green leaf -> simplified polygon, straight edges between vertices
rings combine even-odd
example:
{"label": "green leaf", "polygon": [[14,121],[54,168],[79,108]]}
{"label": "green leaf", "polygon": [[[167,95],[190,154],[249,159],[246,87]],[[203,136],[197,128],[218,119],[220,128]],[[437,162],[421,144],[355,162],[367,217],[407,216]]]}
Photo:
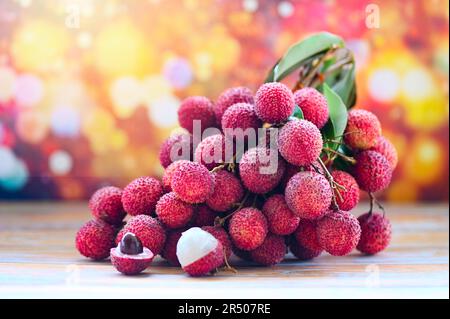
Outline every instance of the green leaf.
{"label": "green leaf", "polygon": [[325,52],[334,47],[344,47],[344,43],[341,38],[333,34],[327,32],[323,32],[312,35],[305,39],[290,47],[287,52],[272,69],[266,79],[266,82],[280,81],[302,65],[307,60],[315,56]]}
{"label": "green leaf", "polygon": [[[326,97],[329,109],[329,120],[325,126],[322,130],[325,139],[337,141],[341,141],[347,124],[348,117],[347,108],[339,95],[328,86],[325,82],[323,85],[323,93]],[[338,143],[329,142],[324,144],[325,146],[332,149],[336,150],[340,147]]]}
{"label": "green leaf", "polygon": [[347,108],[351,108],[355,104],[356,100],[356,95],[355,72],[355,66],[353,63],[350,68],[344,69],[341,74],[341,78],[332,86],[333,91],[335,91],[341,98],[344,103],[347,107]]}
{"label": "green leaf", "polygon": [[294,111],[292,115],[294,117],[298,119],[304,119],[303,111],[301,109],[297,104],[294,109]]}

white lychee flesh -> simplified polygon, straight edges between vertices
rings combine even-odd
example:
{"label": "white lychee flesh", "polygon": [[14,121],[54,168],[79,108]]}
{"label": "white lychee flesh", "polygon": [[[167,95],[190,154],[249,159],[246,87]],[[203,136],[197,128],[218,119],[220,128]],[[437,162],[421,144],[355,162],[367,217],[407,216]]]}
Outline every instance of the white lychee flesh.
{"label": "white lychee flesh", "polygon": [[180,263],[182,267],[189,265],[206,256],[210,253],[216,249],[219,242],[214,236],[198,227],[193,227],[183,233],[178,242],[177,247],[176,254]]}

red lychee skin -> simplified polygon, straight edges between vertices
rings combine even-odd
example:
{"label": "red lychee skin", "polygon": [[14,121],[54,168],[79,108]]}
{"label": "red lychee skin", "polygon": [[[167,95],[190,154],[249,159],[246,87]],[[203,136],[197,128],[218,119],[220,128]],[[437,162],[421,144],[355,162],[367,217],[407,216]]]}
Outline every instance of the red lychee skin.
{"label": "red lychee skin", "polygon": [[[188,160],[192,160],[193,146],[193,142],[192,135],[190,134],[179,133],[169,137],[169,138],[164,141],[160,148],[159,157],[161,165],[166,168],[173,162],[171,154],[172,147],[176,147],[178,158],[174,160],[182,160],[180,159]],[[186,149],[190,151],[186,154],[182,154],[182,151]]]}
{"label": "red lychee skin", "polygon": [[172,191],[171,184],[172,176],[174,171],[177,170],[178,166],[182,165],[190,161],[184,160],[180,160],[172,163],[165,169],[162,179],[162,185],[165,192],[170,192]]}
{"label": "red lychee skin", "polygon": [[285,172],[281,181],[279,185],[279,187],[283,190],[286,188],[287,184],[292,177],[296,174],[301,171],[301,168],[297,166],[293,165],[289,163],[286,163],[286,167]]}
{"label": "red lychee skin", "polygon": [[259,127],[261,127],[262,123],[256,114],[255,110],[254,105],[247,103],[236,103],[227,109],[223,115],[221,122],[222,131],[223,129],[226,135],[227,133],[227,129],[236,129],[240,128],[244,131],[247,129],[254,129],[256,134]]}
{"label": "red lychee skin", "polygon": [[[215,134],[205,138],[198,144],[194,154],[194,158],[196,162],[203,164],[209,171],[221,164],[225,162],[227,151],[226,147],[231,147],[226,141],[225,137],[221,134]],[[228,152],[229,156],[232,157],[232,148]]]}
{"label": "red lychee skin", "polygon": [[375,192],[383,190],[389,186],[392,176],[392,168],[388,161],[384,156],[377,152],[368,150],[370,151],[363,151],[355,156],[356,162],[355,166],[353,168],[353,175],[359,186],[363,190],[367,192]]}
{"label": "red lychee skin", "polygon": [[201,96],[192,96],[183,100],[178,110],[178,119],[180,126],[184,128],[192,134],[193,132],[194,120],[199,120],[201,123],[201,131],[203,131],[207,128],[214,127],[216,126],[216,120],[214,112],[214,107],[212,102],[208,98]]}
{"label": "red lychee skin", "polygon": [[185,231],[185,229],[181,229],[183,230],[170,230],[167,232],[167,236],[164,247],[161,253],[161,256],[165,259],[173,266],[180,266],[180,264],[178,258],[176,254],[177,243],[181,236],[183,231]]}
{"label": "red lychee skin", "polygon": [[174,229],[186,226],[189,222],[193,216],[194,212],[194,206],[191,205],[180,200],[174,192],[170,192],[162,196],[157,203],[156,208],[156,214],[161,222],[168,228]]}
{"label": "red lychee skin", "polygon": [[209,226],[213,226],[216,219],[219,213],[211,209],[206,205],[202,204],[203,205],[198,205],[193,217],[192,222],[192,226],[197,227]]}
{"label": "red lychee skin", "polygon": [[348,119],[347,126],[345,130],[344,140],[346,145],[353,149],[357,149],[364,150],[368,149],[374,146],[381,134],[381,125],[378,119],[374,114],[370,112],[365,110],[358,109],[356,110],[351,110],[348,114]]}
{"label": "red lychee skin", "polygon": [[224,112],[231,106],[237,103],[245,103],[254,104],[254,100],[252,91],[245,87],[234,87],[226,90],[219,96],[215,104],[215,112],[216,118],[218,123],[221,123]]}
{"label": "red lychee skin", "polygon": [[[284,173],[286,164],[284,160],[279,156],[275,150],[268,151],[269,149],[262,147],[256,147],[245,152],[240,161],[239,166],[239,172],[242,182],[247,189],[254,193],[260,194],[264,194],[275,188],[280,182]],[[265,169],[270,167],[271,165],[277,165],[275,172],[266,172]]]}
{"label": "red lychee skin", "polygon": [[321,133],[317,127],[312,123],[306,120],[293,119],[285,124],[280,130],[278,138],[278,144],[279,152],[286,161],[297,166],[303,166],[310,165],[318,159],[322,150],[323,144]]}
{"label": "red lychee skin", "polygon": [[296,91],[294,95],[295,104],[299,106],[302,111],[303,115],[306,120],[310,121],[320,129],[325,125],[328,120],[329,116],[329,111],[327,101],[323,94],[322,94],[314,88],[306,87]]}
{"label": "red lychee skin", "polygon": [[228,261],[230,257],[232,252],[232,244],[227,232],[222,227],[216,226],[205,226],[201,228],[205,231],[206,231],[215,237],[222,245],[224,249],[224,255]]}
{"label": "red lychee skin", "polygon": [[206,167],[201,164],[193,162],[183,162],[175,169],[172,175],[171,184],[172,189],[182,201],[193,204],[205,202],[209,196],[214,192],[214,179]]}
{"label": "red lychee skin", "polygon": [[122,195],[122,203],[124,208],[127,213],[133,216],[145,214],[146,215],[150,215],[154,213],[155,207],[157,202],[163,193],[163,186],[157,179],[150,177],[141,177],[134,180],[124,188]]}
{"label": "red lychee skin", "polygon": [[215,211],[220,212],[224,212],[230,209],[243,198],[244,194],[244,190],[240,180],[231,173],[225,170],[221,170],[214,173],[213,174],[215,182],[214,192],[210,195],[206,201],[206,205]]}
{"label": "red lychee skin", "polygon": [[206,275],[223,264],[224,258],[224,249],[220,241],[218,239],[218,243],[216,248],[205,256],[194,262],[190,264],[183,267],[183,270],[191,276],[197,277]]}
{"label": "red lychee skin", "polygon": [[255,208],[250,207],[241,209],[232,215],[229,225],[229,234],[235,246],[240,249],[245,250],[253,250],[260,246],[263,242],[268,232],[267,220],[261,211]]}
{"label": "red lychee skin", "polygon": [[114,245],[114,239],[116,232],[114,227],[101,220],[91,220],[82,226],[77,233],[75,241],[77,250],[85,257],[95,260],[101,260],[106,258],[110,255],[110,250]]}
{"label": "red lychee skin", "polygon": [[386,158],[390,164],[393,171],[395,169],[398,163],[398,155],[397,151],[395,147],[386,137],[382,136],[380,136],[377,141],[375,145],[375,146],[370,149],[371,150],[381,153],[382,155],[386,157]]}
{"label": "red lychee skin", "polygon": [[343,211],[331,211],[317,222],[317,234],[320,246],[331,255],[338,256],[343,256],[349,254],[357,245],[359,241],[361,233],[361,228],[357,219],[350,213]]}
{"label": "red lychee skin", "polygon": [[268,234],[265,239],[263,243],[258,247],[250,252],[250,255],[253,261],[259,264],[269,266],[277,264],[281,262],[286,254],[287,250],[284,237],[277,235],[272,234]]}
{"label": "red lychee skin", "polygon": [[359,201],[360,193],[359,187],[355,179],[351,175],[346,172],[338,170],[334,170],[331,174],[335,182],[344,187],[344,189],[338,188],[339,194],[336,193],[336,200],[338,205],[341,210],[348,211],[352,210],[357,205]]}
{"label": "red lychee skin", "polygon": [[305,220],[307,219],[302,219],[299,224],[299,225],[294,234],[295,239],[300,246],[312,251],[319,251],[319,252],[323,250],[318,240],[317,233],[317,225],[315,221]]}
{"label": "red lychee skin", "polygon": [[122,190],[119,188],[111,186],[101,188],[94,193],[91,198],[89,202],[89,207],[95,219],[100,219],[110,224],[115,225],[119,225],[123,220],[126,215],[126,213],[123,207],[121,199],[122,195]]}
{"label": "red lychee skin", "polygon": [[147,248],[144,248],[144,254],[136,255],[137,256],[131,255],[122,255],[117,253],[116,248],[112,248],[110,251],[111,261],[112,265],[120,272],[126,275],[136,275],[140,273],[146,269],[151,263],[154,257],[153,253]]}
{"label": "red lychee skin", "polygon": [[263,206],[262,211],[266,217],[268,222],[268,226],[271,233],[278,235],[288,235],[293,233],[297,228],[301,219],[293,213],[286,204],[284,196],[280,194],[276,194],[268,198]]}
{"label": "red lychee skin", "polygon": [[316,250],[318,251],[310,250],[300,245],[296,240],[292,240],[289,246],[289,248],[293,255],[299,259],[300,260],[305,261],[310,260],[317,257],[321,254],[322,250]]}
{"label": "red lychee skin", "polygon": [[290,179],[285,190],[285,199],[288,206],[298,217],[312,220],[317,219],[326,214],[332,200],[332,190],[328,181],[325,177],[318,173],[305,171],[306,172],[299,172]]}
{"label": "red lychee skin", "polygon": [[251,259],[250,251],[243,250],[238,248],[234,245],[232,245],[232,251],[234,255],[241,259],[246,261],[253,262],[252,257]]}
{"label": "red lychee skin", "polygon": [[143,246],[151,250],[154,255],[159,254],[163,249],[166,238],[166,233],[160,222],[157,219],[147,215],[139,215],[131,218],[123,228],[118,234],[116,238],[116,245],[120,242],[123,236],[128,232],[130,232],[136,235],[142,243]]}
{"label": "red lychee skin", "polygon": [[385,249],[389,245],[391,238],[392,231],[391,230],[391,225],[388,219],[380,213],[373,213],[371,214],[367,213],[358,217],[358,220],[361,227],[361,237],[357,246],[357,249],[361,252],[365,254],[372,255],[377,253]]}
{"label": "red lychee skin", "polygon": [[279,123],[287,120],[294,110],[295,104],[293,95],[290,89],[284,84],[276,82],[263,84],[258,90],[255,96],[255,110],[257,115],[263,122],[274,123]]}

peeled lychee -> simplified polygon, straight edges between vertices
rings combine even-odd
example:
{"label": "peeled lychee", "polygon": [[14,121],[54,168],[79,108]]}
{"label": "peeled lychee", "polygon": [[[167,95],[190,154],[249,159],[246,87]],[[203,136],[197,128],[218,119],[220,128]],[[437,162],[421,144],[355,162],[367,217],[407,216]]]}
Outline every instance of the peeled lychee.
{"label": "peeled lychee", "polygon": [[385,249],[389,245],[391,238],[391,225],[389,221],[383,214],[379,213],[367,213],[358,217],[358,220],[361,227],[361,237],[357,246],[358,250],[365,254],[369,254],[370,255],[375,254]]}
{"label": "peeled lychee", "polygon": [[261,194],[267,193],[276,187],[282,179],[285,170],[286,162],[279,156],[277,151],[261,147],[255,147],[247,151],[242,157],[239,164],[239,171],[242,182],[247,189],[254,193]]}
{"label": "peeled lychee", "polygon": [[205,226],[201,228],[213,235],[216,239],[220,241],[224,249],[224,255],[228,261],[230,257],[232,252],[232,244],[227,232],[226,232],[224,228],[217,226]]}
{"label": "peeled lychee", "polygon": [[317,222],[317,234],[320,246],[331,255],[338,256],[348,255],[357,245],[359,241],[361,233],[361,228],[357,219],[350,213],[343,211],[331,211]]}
{"label": "peeled lychee", "polygon": [[222,117],[224,113],[228,108],[237,103],[245,103],[254,104],[253,94],[252,94],[251,90],[245,87],[234,87],[226,90],[219,96],[215,104],[215,113],[217,121],[220,124],[222,120]]}
{"label": "peeled lychee", "polygon": [[375,146],[370,149],[371,150],[381,153],[382,155],[386,157],[386,158],[390,164],[393,171],[396,167],[398,162],[398,156],[397,151],[395,147],[386,137],[382,136],[380,136],[377,141],[375,145]]}
{"label": "peeled lychee", "polygon": [[[221,134],[215,134],[205,138],[198,144],[194,154],[195,161],[204,165],[208,170],[212,170],[213,168],[225,162],[226,156],[228,154],[231,159],[233,150],[231,145],[227,143],[225,137]],[[230,147],[227,153],[226,147]]]}
{"label": "peeled lychee", "polygon": [[162,179],[162,183],[164,191],[167,192],[171,192],[172,190],[171,184],[172,176],[175,170],[177,170],[180,165],[185,165],[182,163],[186,163],[191,161],[184,160],[180,160],[172,163],[165,169]]}
{"label": "peeled lychee", "polygon": [[116,245],[120,242],[125,234],[129,232],[134,234],[137,236],[144,246],[151,250],[154,255],[159,254],[163,249],[166,238],[166,234],[164,229],[161,224],[157,219],[147,215],[139,215],[131,218],[117,236],[116,241]]}
{"label": "peeled lychee", "polygon": [[319,256],[321,254],[322,250],[311,250],[306,248],[302,246],[294,239],[289,243],[289,248],[293,255],[299,259],[300,260],[304,261],[312,259]]}
{"label": "peeled lychee", "polygon": [[317,127],[312,123],[306,120],[293,119],[285,124],[281,129],[278,136],[278,145],[279,151],[283,158],[290,163],[297,166],[303,166],[310,165],[318,159],[322,150],[323,144],[321,133]]}
{"label": "peeled lychee", "polygon": [[112,265],[120,272],[126,275],[135,275],[140,273],[146,269],[150,264],[154,257],[153,253],[147,248],[142,246],[142,244],[138,238],[134,234],[130,233],[126,233],[123,237],[119,244],[116,248],[111,248],[110,253]]}
{"label": "peeled lychee", "polygon": [[269,229],[271,233],[278,235],[288,235],[294,232],[299,225],[300,219],[297,215],[290,210],[286,203],[284,196],[280,194],[276,194],[268,198],[263,206],[262,211],[267,219]]}
{"label": "peeled lychee", "polygon": [[174,192],[170,192],[162,196],[157,203],[156,208],[156,214],[161,222],[167,227],[173,229],[179,228],[187,225],[193,216],[194,212],[194,207],[190,204],[184,202],[178,198]]}
{"label": "peeled lychee", "polygon": [[176,266],[180,266],[177,255],[176,254],[177,245],[178,241],[181,236],[183,231],[185,231],[185,229],[181,229],[183,230],[170,230],[167,232],[167,236],[164,247],[161,253],[161,257],[162,257],[168,261],[171,265]]}
{"label": "peeled lychee", "polygon": [[115,225],[119,225],[122,221],[126,215],[126,213],[122,205],[121,196],[122,198],[122,190],[119,188],[111,186],[101,188],[94,193],[91,198],[89,202],[89,207],[92,213],[95,218],[100,219],[110,224]]}
{"label": "peeled lychee", "polygon": [[214,211],[204,204],[200,205],[198,205],[196,210],[192,219],[192,225],[198,227],[209,226],[213,226],[216,218],[218,216],[218,212]]}
{"label": "peeled lychee", "polygon": [[347,146],[353,149],[365,150],[375,146],[376,143],[381,134],[381,125],[377,117],[372,113],[368,111],[360,109],[351,110],[348,114],[348,120],[344,135],[344,140]]}
{"label": "peeled lychee", "polygon": [[285,190],[285,199],[288,206],[295,214],[301,218],[309,219],[313,220],[321,217],[326,214],[332,200],[332,189],[327,179],[319,173],[306,171],[304,172],[299,172],[290,179]]}
{"label": "peeled lychee", "polygon": [[323,94],[313,88],[309,87],[304,88],[296,91],[294,95],[295,104],[299,106],[302,111],[303,115],[305,119],[311,122],[315,125],[320,129],[325,125],[328,120],[329,115],[329,111],[327,101]]}
{"label": "peeled lychee", "polygon": [[263,84],[258,90],[255,96],[255,110],[257,115],[263,122],[274,123],[280,123],[288,119],[293,112],[295,106],[294,97],[290,89],[284,84],[276,82]]}
{"label": "peeled lychee", "polygon": [[259,264],[264,265],[274,265],[281,262],[286,254],[287,250],[284,237],[277,235],[272,234],[268,234],[265,239],[263,243],[258,247],[250,252],[251,259]]}
{"label": "peeled lychee", "polygon": [[361,189],[367,192],[375,192],[383,190],[389,186],[392,176],[392,168],[387,159],[379,153],[374,151],[369,150],[367,151],[363,151],[355,156],[356,162],[355,166],[353,168],[353,175]]}
{"label": "peeled lychee", "polygon": [[317,226],[316,221],[312,221],[304,219],[302,219],[299,224],[299,225],[294,234],[296,241],[303,247],[312,251],[321,251],[323,250],[318,240],[317,231]]}
{"label": "peeled lychee", "polygon": [[178,240],[176,254],[183,270],[191,276],[202,276],[207,274],[221,266],[224,260],[224,249],[220,241],[216,239],[213,235],[197,227],[194,227],[182,233],[181,239]]}
{"label": "peeled lychee", "polygon": [[193,152],[193,143],[192,134],[179,133],[171,136],[167,139],[164,142],[161,146],[159,154],[160,164],[165,168],[169,166],[173,162],[177,160],[191,160]]}
{"label": "peeled lychee", "polygon": [[110,250],[114,245],[114,239],[116,232],[114,227],[101,220],[90,220],[80,228],[76,235],[76,249],[84,256],[96,260],[101,260],[106,258],[110,255]]}
{"label": "peeled lychee", "polygon": [[163,193],[163,188],[161,183],[157,179],[150,177],[141,177],[134,180],[124,188],[122,195],[122,203],[124,208],[127,213],[133,216],[145,214],[146,215],[150,215],[154,213],[155,207],[157,202]]}
{"label": "peeled lychee", "polygon": [[196,203],[202,203],[206,201],[209,196],[214,192],[214,180],[212,175],[204,165],[194,162],[184,162],[177,166],[177,167],[172,174],[171,184],[172,190],[176,193],[179,198],[185,202],[193,204]]}
{"label": "peeled lychee", "polygon": [[[331,174],[333,178],[336,183],[344,188],[339,188],[335,191],[336,195],[336,200],[338,205],[341,210],[348,211],[352,210],[357,205],[359,201],[360,191],[357,183],[355,179],[351,175],[346,172],[338,170],[334,170]],[[339,194],[336,193],[339,192]]]}
{"label": "peeled lychee", "polygon": [[229,223],[229,234],[235,246],[240,249],[247,250],[253,250],[262,244],[268,232],[267,220],[261,211],[255,208],[248,207],[241,209],[233,214]]}
{"label": "peeled lychee", "polygon": [[253,129],[256,134],[259,127],[262,126],[262,123],[256,114],[255,110],[254,105],[247,103],[236,103],[227,109],[223,115],[221,122],[222,129],[227,137],[227,129],[235,130],[233,129],[241,129],[244,131],[247,129]]}
{"label": "peeled lychee", "polygon": [[201,96],[192,96],[183,100],[178,110],[178,118],[180,125],[191,133],[193,133],[194,119],[200,121],[201,129],[202,133],[206,128],[215,127],[216,125],[216,120],[214,112],[214,107],[212,102],[208,98]]}
{"label": "peeled lychee", "polygon": [[240,180],[231,173],[225,170],[221,170],[214,173],[213,174],[215,182],[214,192],[210,195],[206,201],[206,203],[209,207],[215,211],[220,212],[224,212],[232,208],[237,203],[241,200],[244,194],[244,191]]}

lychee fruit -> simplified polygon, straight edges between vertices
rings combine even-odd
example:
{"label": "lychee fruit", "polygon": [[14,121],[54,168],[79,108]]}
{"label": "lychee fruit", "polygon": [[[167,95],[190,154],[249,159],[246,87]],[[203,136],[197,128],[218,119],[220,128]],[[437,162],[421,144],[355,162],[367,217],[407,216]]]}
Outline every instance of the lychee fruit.
{"label": "lychee fruit", "polygon": [[331,211],[317,222],[317,234],[320,246],[331,255],[338,256],[343,256],[349,254],[357,245],[359,241],[361,233],[361,228],[358,221],[351,213],[343,211]]}
{"label": "lychee fruit", "polygon": [[166,238],[166,233],[160,222],[157,219],[147,215],[139,215],[131,218],[124,227],[118,234],[116,238],[116,244],[118,244],[126,233],[130,232],[136,235],[145,247],[151,250],[154,255],[159,254],[163,249]]}
{"label": "lychee fruit", "polygon": [[355,166],[353,168],[353,175],[361,189],[367,192],[375,192],[383,190],[389,186],[392,176],[392,168],[387,159],[381,154],[377,152],[368,150],[369,151],[363,151],[355,156],[356,162]]}
{"label": "lychee fruit", "polygon": [[268,234],[262,244],[254,250],[250,251],[250,255],[253,261],[259,264],[268,266],[277,264],[281,262],[286,254],[287,250],[284,237],[282,236],[272,234]]}
{"label": "lychee fruit", "polygon": [[183,133],[179,133],[171,136],[163,142],[160,149],[159,156],[160,161],[161,165],[165,168],[169,166],[173,162],[179,160],[192,160],[193,148],[193,140],[191,134]]}
{"label": "lychee fruit", "polygon": [[278,235],[288,235],[294,232],[299,225],[300,219],[297,215],[290,210],[286,203],[284,196],[280,194],[276,194],[268,198],[263,206],[262,211],[266,217],[268,223],[268,227],[271,233]]}
{"label": "lychee fruit", "polygon": [[324,95],[322,94],[314,88],[308,87],[303,88],[294,92],[294,98],[295,104],[299,106],[302,111],[303,115],[305,119],[311,122],[315,125],[320,129],[325,125],[328,120],[329,115],[329,111],[327,101]]}
{"label": "lychee fruit", "polygon": [[268,232],[267,220],[261,211],[255,208],[248,207],[239,210],[233,214],[229,223],[229,234],[235,246],[240,249],[247,250],[253,250],[260,246],[263,242]]}
{"label": "lychee fruit", "polygon": [[348,113],[348,119],[347,126],[344,133],[344,140],[346,145],[353,149],[365,150],[375,146],[376,143],[381,134],[381,125],[376,115],[369,111],[360,109],[352,110]]}
{"label": "lychee fruit", "polygon": [[382,136],[380,136],[377,141],[374,147],[373,147],[369,149],[380,153],[384,156],[385,156],[388,161],[390,164],[393,170],[395,169],[398,163],[398,155],[397,151],[395,147],[386,137]]}
{"label": "lychee fruit", "polygon": [[126,233],[123,237],[119,244],[116,248],[111,248],[110,253],[112,265],[120,272],[126,275],[135,275],[140,273],[146,269],[150,264],[154,257],[153,253],[147,248],[142,246],[142,244],[138,238],[134,234],[130,233]]}
{"label": "lychee fruit", "polygon": [[217,226],[205,226],[201,228],[201,229],[206,231],[211,234],[218,240],[220,241],[224,249],[224,256],[225,256],[228,261],[230,257],[232,252],[232,244],[227,232],[226,232],[224,228]]}
{"label": "lychee fruit", "polygon": [[296,241],[303,247],[312,251],[321,251],[323,250],[319,242],[317,234],[317,226],[316,221],[306,220],[307,219],[302,219],[299,224],[299,225],[294,234]]}
{"label": "lychee fruit", "polygon": [[278,144],[279,152],[286,161],[297,166],[303,166],[310,165],[319,158],[323,145],[322,137],[318,128],[312,123],[306,120],[300,119],[293,119],[286,123],[280,130],[278,137]]}
{"label": "lychee fruit", "polygon": [[333,194],[331,187],[327,179],[319,173],[306,171],[304,172],[299,172],[290,179],[285,190],[285,199],[288,206],[298,217],[313,220],[322,217],[330,206]]}
{"label": "lychee fruit", "polygon": [[141,177],[134,180],[124,188],[122,195],[122,203],[124,208],[127,213],[133,216],[145,214],[146,215],[150,215],[154,213],[155,207],[157,202],[163,193],[163,188],[161,182],[152,177]]}
{"label": "lychee fruit", "polygon": [[250,251],[244,250],[238,248],[234,245],[232,245],[232,251],[234,255],[241,259],[249,262],[253,262],[252,258],[251,257]]}
{"label": "lychee fruit", "polygon": [[204,204],[200,204],[202,205],[198,205],[196,210],[192,219],[192,225],[196,227],[211,226],[213,226],[218,215],[218,212],[214,211]]}
{"label": "lychee fruit", "polygon": [[242,182],[247,189],[254,193],[260,194],[264,194],[270,191],[276,187],[282,179],[285,170],[286,162],[281,158],[276,150],[270,149],[263,147],[256,147],[248,150],[242,157],[239,164],[239,172]]}
{"label": "lychee fruit", "polygon": [[222,117],[224,113],[228,108],[237,103],[245,103],[254,104],[254,100],[252,91],[245,87],[234,87],[226,90],[219,96],[215,104],[215,113],[218,124],[222,122]]}
{"label": "lychee fruit", "polygon": [[90,220],[80,228],[76,235],[76,249],[84,256],[94,260],[101,260],[106,258],[110,255],[110,250],[114,245],[114,239],[116,232],[115,228],[102,220]]}
{"label": "lychee fruit", "polygon": [[[333,178],[336,183],[344,188],[339,187],[335,192],[336,199],[338,206],[341,210],[348,211],[352,210],[357,205],[359,201],[360,193],[359,187],[355,179],[351,175],[346,172],[338,170],[334,170],[331,174]],[[339,192],[339,194],[336,193]]]}
{"label": "lychee fruit", "polygon": [[242,129],[244,131],[248,129],[253,129],[256,134],[259,127],[261,127],[262,123],[256,114],[255,110],[254,105],[247,103],[236,103],[227,109],[223,115],[221,122],[222,129],[226,136],[232,136],[232,130],[238,129]]}
{"label": "lychee fruit", "polygon": [[126,215],[126,213],[123,207],[121,199],[122,195],[122,190],[119,188],[111,186],[107,186],[99,189],[93,194],[89,201],[89,207],[95,219],[100,219],[110,224],[115,225],[119,225],[123,220]]}
{"label": "lychee fruit", "polygon": [[[225,162],[227,154],[230,159],[232,157],[233,149],[231,143],[227,143],[225,137],[221,134],[215,134],[205,138],[198,144],[194,154],[194,158],[196,162],[203,164],[208,170],[211,170],[217,166]],[[229,149],[226,148],[229,147]]]}
{"label": "lychee fruit", "polygon": [[183,100],[178,110],[178,119],[180,126],[184,128],[192,134],[193,133],[194,123],[195,120],[200,121],[201,129],[201,133],[207,128],[216,127],[216,120],[214,112],[214,107],[212,102],[208,98],[201,96],[192,96]]}
{"label": "lychee fruit", "polygon": [[209,196],[214,192],[214,180],[213,176],[206,167],[201,164],[194,162],[184,162],[177,166],[177,167],[172,174],[171,185],[172,189],[182,201],[193,204],[205,202]]}
{"label": "lychee fruit", "polygon": [[241,200],[244,195],[244,190],[240,181],[240,180],[231,173],[225,170],[221,170],[213,173],[215,184],[214,192],[210,195],[206,201],[206,205],[215,211],[220,212],[224,212],[232,208],[237,203]]}
{"label": "lychee fruit", "polygon": [[191,276],[202,276],[211,272],[222,265],[224,258],[224,249],[220,241],[213,236],[212,234],[197,227],[194,227],[182,233],[181,239],[178,240],[176,254],[183,270]]}
{"label": "lychee fruit", "polygon": [[174,192],[170,192],[162,196],[159,200],[156,205],[156,214],[160,221],[167,227],[173,229],[180,228],[186,226],[193,216],[194,212],[194,206],[191,205],[180,200]]}
{"label": "lychee fruit", "polygon": [[289,248],[292,254],[298,259],[303,261],[310,260],[317,257],[321,254],[322,250],[316,250],[318,251],[308,249],[302,246],[294,239],[289,243]]}
{"label": "lychee fruit", "polygon": [[176,254],[177,245],[178,241],[181,236],[183,231],[185,231],[185,229],[181,229],[176,230],[168,230],[167,235],[167,236],[164,247],[161,253],[161,257],[162,257],[168,261],[172,266],[180,266],[180,264],[178,258]]}
{"label": "lychee fruit", "polygon": [[263,84],[258,90],[255,96],[255,112],[262,121],[273,124],[276,123],[280,123],[288,119],[294,111],[295,105],[293,93],[285,84],[275,82]]}
{"label": "lychee fruit", "polygon": [[375,254],[385,249],[389,245],[391,238],[391,226],[390,222],[383,214],[379,213],[367,213],[358,217],[358,220],[361,227],[361,237],[357,246],[357,249],[363,253],[370,255]]}
{"label": "lychee fruit", "polygon": [[178,167],[184,163],[190,162],[191,161],[184,160],[180,160],[172,163],[165,169],[162,179],[162,185],[165,192],[171,192],[172,190],[171,183],[173,172],[178,169]]}

